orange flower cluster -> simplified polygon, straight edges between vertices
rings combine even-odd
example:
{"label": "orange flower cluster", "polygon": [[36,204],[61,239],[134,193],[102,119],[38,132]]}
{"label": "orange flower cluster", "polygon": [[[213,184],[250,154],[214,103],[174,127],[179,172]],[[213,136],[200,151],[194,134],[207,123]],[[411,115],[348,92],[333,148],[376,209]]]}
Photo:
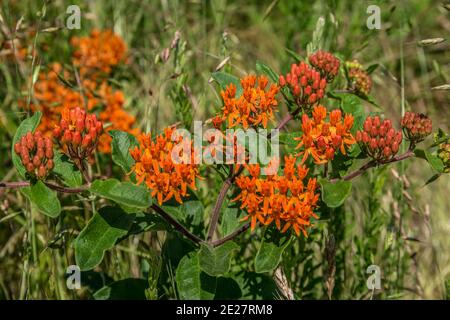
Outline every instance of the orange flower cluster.
{"label": "orange flower cluster", "polygon": [[127,48],[125,44],[121,38],[113,33],[111,30],[101,31],[93,29],[89,37],[73,37],[71,40],[71,44],[74,48],[73,57],[73,62],[75,66],[79,68],[81,77],[88,76],[92,78],[99,74],[104,74],[108,75],[112,72],[112,68],[121,62],[124,62],[126,56]]}
{"label": "orange flower cluster", "polygon": [[[50,67],[48,72],[41,72],[34,88],[34,100],[30,107],[33,111],[38,110],[44,114],[39,129],[46,135],[50,135],[55,125],[59,123],[60,115],[66,111],[82,105],[87,112],[100,107],[99,118],[102,122],[109,125],[105,128],[105,133],[99,138],[99,151],[106,154],[111,152],[111,138],[107,132],[111,130],[119,130],[128,132],[132,134],[139,134],[139,129],[132,129],[136,121],[135,117],[127,113],[123,108],[125,100],[123,92],[119,90],[115,90],[107,84],[106,79],[101,80],[98,76],[100,71],[104,76],[112,71],[112,67],[124,59],[126,47],[122,40],[110,31],[99,32],[93,30],[91,37],[72,39],[72,43],[75,47],[73,59],[74,66],[80,64],[80,79],[82,90],[63,83],[62,78],[71,83],[77,83],[73,76],[58,63],[53,63]],[[26,107],[26,101],[22,100],[20,104]]]}
{"label": "orange flower cluster", "polygon": [[227,120],[230,128],[241,124],[246,129],[250,126],[257,126],[261,124],[266,128],[268,121],[273,119],[274,113],[277,109],[279,103],[276,99],[276,95],[279,91],[279,87],[273,83],[268,89],[268,79],[262,75],[257,78],[255,75],[250,75],[241,79],[241,83],[243,91],[241,97],[236,97],[236,85],[230,84],[221,94],[224,103],[221,121]]}
{"label": "orange flower cluster", "polygon": [[246,210],[248,214],[243,220],[250,220],[252,231],[258,222],[263,225],[268,225],[274,222],[277,228],[284,233],[291,227],[298,236],[302,232],[307,238],[307,227],[311,226],[311,218],[317,218],[313,211],[317,206],[319,195],[316,191],[317,187],[316,179],[309,178],[307,185],[303,184],[308,171],[307,167],[295,164],[296,158],[290,156],[285,158],[285,165],[283,175],[271,175],[264,177],[260,176],[261,171],[258,164],[250,165],[245,165],[250,176],[241,176],[236,179],[236,183],[240,190],[240,194],[232,201],[240,201],[241,207]]}
{"label": "orange flower cluster", "polygon": [[175,128],[169,127],[164,130],[165,133],[158,135],[154,141],[149,134],[141,134],[138,138],[140,146],[130,149],[130,154],[136,162],[131,171],[135,172],[138,184],[145,182],[147,188],[151,190],[151,195],[157,199],[160,205],[174,198],[178,203],[182,203],[182,197],[188,197],[187,188],[189,187],[196,191],[196,180],[199,176],[198,166],[194,162],[194,152],[188,153],[184,151],[188,148],[183,148],[178,155],[184,161],[173,161],[172,154],[174,150],[174,146],[180,143],[191,143],[193,142],[182,137],[173,142],[171,138]]}
{"label": "orange flower cluster", "polygon": [[312,111],[312,119],[307,115],[303,113],[302,120],[302,136],[294,139],[301,141],[296,148],[298,149],[303,147],[303,149],[299,154],[303,154],[302,164],[306,161],[309,155],[313,157],[316,164],[323,164],[333,159],[336,151],[340,150],[342,154],[346,154],[346,146],[350,146],[356,142],[350,131],[354,122],[353,115],[347,114],[342,118],[342,112],[338,109],[332,110],[329,114],[329,121],[326,121],[327,115],[327,111],[325,107],[318,105]]}
{"label": "orange flower cluster", "polygon": [[40,179],[44,179],[54,167],[54,163],[53,159],[54,155],[53,148],[53,144],[50,138],[43,137],[40,131],[36,131],[34,134],[31,132],[27,132],[14,146],[14,151],[20,158],[28,174],[29,174]]}
{"label": "orange flower cluster", "polygon": [[280,87],[288,86],[298,106],[309,107],[315,104],[324,97],[327,84],[327,80],[321,77],[319,72],[302,61],[298,64],[292,64],[290,72],[285,75],[287,76],[280,75],[279,80]]}

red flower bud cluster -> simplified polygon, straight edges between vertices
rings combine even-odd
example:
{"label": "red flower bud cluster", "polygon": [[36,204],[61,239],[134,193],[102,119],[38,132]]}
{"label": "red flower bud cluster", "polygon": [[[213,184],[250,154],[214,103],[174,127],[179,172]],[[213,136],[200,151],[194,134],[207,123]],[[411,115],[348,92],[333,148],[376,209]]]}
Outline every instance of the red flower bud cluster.
{"label": "red flower bud cluster", "polygon": [[95,114],[86,114],[85,110],[78,107],[69,110],[65,110],[59,125],[55,126],[53,131],[53,135],[57,140],[64,152],[72,159],[82,160],[90,157],[97,146],[99,137],[103,132],[103,125],[101,121],[98,121]]}
{"label": "red flower bud cluster", "polygon": [[284,76],[280,74],[279,80],[279,84],[281,87],[288,86],[298,105],[305,106],[312,106],[321,100],[324,96],[327,83],[326,79],[321,77],[319,72],[304,62],[300,62],[299,64],[292,64],[291,71]]}
{"label": "red flower bud cluster", "polygon": [[54,167],[53,156],[54,158],[53,143],[49,138],[43,137],[41,131],[36,131],[35,133],[29,132],[22,137],[19,142],[14,145],[14,151],[21,159],[22,163],[29,174],[40,179],[44,179]]}
{"label": "red flower bud cluster", "polygon": [[363,95],[368,96],[371,90],[372,86],[372,81],[368,73],[364,70],[362,65],[355,61],[346,63],[348,77],[350,82],[350,89],[354,90],[358,93]]}
{"label": "red flower bud cluster", "polygon": [[356,139],[365,153],[376,161],[385,161],[391,159],[399,150],[403,138],[401,130],[396,130],[392,127],[392,123],[389,119],[381,121],[379,116],[369,117],[368,116],[363,125],[363,130],[356,133]]}
{"label": "red flower bud cluster", "polygon": [[444,165],[444,172],[450,172],[450,142],[448,141],[445,143],[440,144],[437,154],[438,156],[442,161]]}
{"label": "red flower bud cluster", "polygon": [[426,137],[431,134],[432,130],[432,120],[425,115],[420,113],[406,112],[401,120],[401,124],[404,133],[407,139],[415,143],[422,141]]}
{"label": "red flower bud cluster", "polygon": [[339,72],[340,62],[334,55],[328,52],[320,50],[309,56],[309,61],[312,66],[319,71],[322,77],[327,79],[328,82],[332,82]]}

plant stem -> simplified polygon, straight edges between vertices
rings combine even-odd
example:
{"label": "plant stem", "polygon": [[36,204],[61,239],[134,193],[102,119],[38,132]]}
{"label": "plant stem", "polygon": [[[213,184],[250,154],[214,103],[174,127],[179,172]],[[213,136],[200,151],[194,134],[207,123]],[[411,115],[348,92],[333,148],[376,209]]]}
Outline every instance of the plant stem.
{"label": "plant stem", "polygon": [[[222,205],[225,198],[235,179],[241,174],[245,167],[242,164],[237,171],[233,174],[233,170],[230,170],[230,174],[223,184],[220,191],[215,204],[213,210],[211,217],[211,222],[208,230],[208,234],[206,240],[207,242],[212,243],[212,239],[215,232],[216,231]],[[299,107],[291,113],[287,114],[279,123],[276,128],[278,131],[285,127],[287,123],[295,117],[303,108]],[[269,133],[266,138],[269,139],[273,136]],[[245,228],[242,232],[246,230]]]}
{"label": "plant stem", "polygon": [[[45,185],[51,189],[63,193],[79,193],[84,191],[88,189],[88,185],[83,185],[79,187],[73,188],[69,188],[65,187],[49,182],[44,182]],[[4,188],[15,189],[21,188],[28,187],[31,185],[29,181],[19,181],[17,182],[0,182],[0,189]]]}
{"label": "plant stem", "polygon": [[[342,180],[348,181],[361,175],[369,169],[378,165],[383,165],[387,164],[401,161],[411,157],[414,156],[414,152],[410,147],[406,152],[400,155],[394,157],[388,160],[381,162],[377,162],[373,160],[368,162],[357,170],[343,177]],[[331,180],[329,181],[331,182],[335,182],[341,179],[337,178]]]}
{"label": "plant stem", "polygon": [[216,247],[222,245],[222,244],[235,238],[239,235],[244,232],[250,227],[250,223],[248,223],[246,224],[229,235],[221,239],[211,242],[212,247]]}
{"label": "plant stem", "polygon": [[195,243],[199,243],[197,244],[203,243],[203,240],[193,234],[182,225],[162,209],[162,208],[155,204],[152,204],[151,208],[160,215],[168,222],[179,232]]}

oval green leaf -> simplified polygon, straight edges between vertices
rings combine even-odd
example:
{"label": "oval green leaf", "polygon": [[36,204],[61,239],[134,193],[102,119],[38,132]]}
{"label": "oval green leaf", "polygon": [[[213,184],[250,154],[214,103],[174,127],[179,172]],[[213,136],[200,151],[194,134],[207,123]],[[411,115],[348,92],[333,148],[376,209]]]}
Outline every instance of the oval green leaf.
{"label": "oval green leaf", "polygon": [[92,183],[90,190],[93,194],[106,198],[115,202],[128,208],[132,208],[145,209],[151,205],[152,201],[151,197],[147,189],[143,185],[139,185],[139,186],[129,182],[121,182],[116,179],[110,179],[106,180],[97,180]]}
{"label": "oval green leaf", "polygon": [[269,272],[275,269],[281,261],[282,255],[284,251],[291,242],[291,238],[290,238],[282,244],[277,244],[273,242],[269,242],[265,240],[263,240],[255,258],[255,271],[258,273],[262,273]]}
{"label": "oval green leaf", "polygon": [[134,215],[128,214],[118,207],[104,207],[96,213],[77,237],[74,242],[75,257],[76,263],[82,271],[92,269],[102,261],[105,251],[113,247],[118,239],[126,235],[131,226],[134,219]]}
{"label": "oval green leaf", "polygon": [[22,191],[37,209],[42,213],[52,218],[58,217],[61,211],[61,205],[56,192],[50,189],[40,180],[39,180],[28,188],[24,188]]}
{"label": "oval green leaf", "polygon": [[176,271],[176,282],[180,299],[199,300],[209,300],[214,298],[217,282],[217,278],[210,276],[201,270],[199,260],[198,254],[191,253],[183,257],[180,261]]}
{"label": "oval green leaf", "polygon": [[352,184],[350,181],[340,181],[332,183],[322,178],[319,182],[322,188],[321,187],[322,200],[327,206],[331,208],[335,208],[341,206],[344,202],[346,198],[350,195]]}
{"label": "oval green leaf", "polygon": [[231,265],[232,252],[240,247],[235,243],[230,241],[225,243],[222,245],[215,248],[208,245],[202,245],[199,253],[199,257],[200,267],[203,271],[212,276],[218,276],[226,274],[229,270]]}
{"label": "oval green leaf", "polygon": [[113,161],[123,169],[126,173],[130,173],[131,169],[135,162],[131,155],[129,149],[139,145],[136,137],[126,132],[116,130],[112,130],[108,132],[112,139],[111,148],[112,146],[112,157]]}
{"label": "oval green leaf", "polygon": [[230,74],[223,72],[213,72],[211,76],[220,86],[224,91],[228,85],[232,83],[236,86],[236,97],[240,97],[242,95],[243,91],[240,81],[238,78]]}

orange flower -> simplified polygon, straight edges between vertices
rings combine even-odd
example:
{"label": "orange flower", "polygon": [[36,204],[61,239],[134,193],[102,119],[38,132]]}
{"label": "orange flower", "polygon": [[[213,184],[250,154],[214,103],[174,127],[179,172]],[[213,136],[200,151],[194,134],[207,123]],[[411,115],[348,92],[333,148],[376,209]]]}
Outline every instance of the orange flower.
{"label": "orange flower", "polygon": [[[265,129],[270,119],[271,121],[278,106],[278,102],[275,97],[280,88],[273,83],[267,90],[268,80],[265,76],[259,76],[258,78],[254,75],[249,75],[240,80],[243,91],[242,96],[236,97],[236,85],[230,84],[221,94],[224,104],[222,111],[222,120],[228,120],[228,127],[233,127],[241,124],[246,130],[249,126],[255,126],[262,124]],[[216,123],[220,122],[216,118]]]}
{"label": "orange flower", "polygon": [[[174,198],[177,202],[182,203],[182,198],[188,196],[188,187],[196,191],[196,180],[199,176],[198,166],[194,162],[194,152],[180,155],[181,159],[191,158],[189,163],[181,162],[183,163],[174,162],[172,158],[172,154],[175,144],[171,139],[174,128],[169,127],[165,129],[163,134],[158,135],[154,141],[149,134],[141,134],[138,138],[140,146],[130,149],[130,154],[136,162],[131,171],[135,172],[138,184],[145,182],[147,188],[151,190],[151,195],[156,198],[160,205]],[[186,142],[192,146],[192,142],[181,137],[175,143],[184,143]]]}
{"label": "orange flower", "polygon": [[[105,75],[111,72],[113,66],[124,60],[126,47],[122,40],[110,31],[98,31],[94,30],[90,37],[80,38],[72,38],[71,42],[75,49],[73,56],[74,65],[79,66],[82,92],[77,88],[73,88],[63,83],[59,78],[63,78],[70,83],[77,83],[73,76],[58,63],[51,64],[48,72],[41,72],[34,88],[34,101],[30,106],[33,111],[40,110],[43,114],[42,120],[38,129],[45,135],[49,136],[54,126],[59,122],[60,114],[79,106],[84,106],[87,112],[99,107],[99,119],[107,126],[99,141],[99,151],[103,153],[110,153],[112,139],[107,131],[116,130],[125,131],[135,135],[140,134],[139,130],[133,127],[136,122],[136,118],[124,110],[125,97],[122,91],[116,91],[106,83],[106,79],[98,79],[99,72]],[[26,99],[19,102],[22,107],[26,106]]]}
{"label": "orange flower", "polygon": [[108,74],[112,71],[112,67],[115,66],[125,59],[127,48],[122,39],[110,30],[101,31],[93,29],[89,37],[73,37],[71,40],[71,44],[75,50],[73,53],[73,61],[75,66],[79,67],[82,78],[87,76],[94,78],[101,73]]}
{"label": "orange flower", "polygon": [[251,229],[253,231],[258,221],[263,225],[268,225],[274,222],[276,226],[281,232],[285,232],[292,227],[298,236],[301,231],[307,238],[307,232],[306,228],[311,225],[311,217],[317,218],[313,211],[317,206],[319,196],[316,192],[316,179],[309,179],[306,188],[303,181],[308,172],[307,168],[299,165],[295,166],[296,158],[290,156],[285,158],[284,174],[260,177],[260,168],[258,164],[245,166],[250,176],[241,176],[236,179],[236,183],[241,193],[232,201],[240,201],[242,209],[246,210],[248,214],[243,220],[250,220]]}
{"label": "orange flower", "polygon": [[342,112],[338,109],[334,110],[329,113],[329,122],[326,121],[327,111],[325,107],[319,105],[313,108],[312,119],[307,115],[303,113],[302,120],[302,128],[303,136],[294,139],[301,141],[295,149],[303,148],[299,155],[303,154],[302,164],[306,161],[309,155],[313,157],[316,164],[323,164],[333,159],[336,151],[340,150],[342,154],[346,154],[345,146],[350,146],[356,142],[350,131],[353,125],[354,120],[352,115],[346,113],[342,120]]}

